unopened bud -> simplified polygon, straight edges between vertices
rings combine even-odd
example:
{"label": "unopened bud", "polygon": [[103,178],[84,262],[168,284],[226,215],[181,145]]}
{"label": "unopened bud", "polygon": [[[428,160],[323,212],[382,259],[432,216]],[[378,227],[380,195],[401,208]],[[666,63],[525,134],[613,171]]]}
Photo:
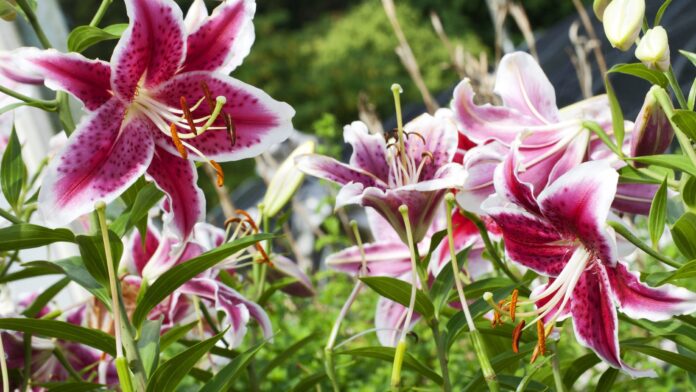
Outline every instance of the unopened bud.
{"label": "unopened bud", "polygon": [[314,153],[315,143],[312,141],[307,141],[296,148],[278,168],[270,182],[266,193],[263,200],[264,207],[264,215],[270,217],[275,216],[293,196],[303,181],[304,174],[296,168],[295,158],[301,155]]}
{"label": "unopened bud", "polygon": [[657,101],[655,97],[654,91],[661,88],[657,86],[653,86],[647,94],[643,105],[636,119],[631,138],[630,153],[631,157],[661,154],[668,148],[674,135],[674,131],[665,112]]}
{"label": "unopened bud", "polygon": [[612,0],[594,0],[593,5],[593,10],[597,18],[601,21],[603,20],[604,11],[610,2]]}
{"label": "unopened bud", "polygon": [[641,29],[645,11],[645,0],[612,0],[606,7],[603,16],[603,23],[606,36],[612,46],[623,51],[628,50],[636,40]]}
{"label": "unopened bud", "polygon": [[667,32],[661,25],[648,30],[641,39],[635,51],[635,55],[646,67],[664,72],[669,70],[670,64],[670,53]]}
{"label": "unopened bud", "polygon": [[0,0],[0,18],[6,21],[14,21],[16,18],[16,10],[15,6],[16,4],[14,0]]}

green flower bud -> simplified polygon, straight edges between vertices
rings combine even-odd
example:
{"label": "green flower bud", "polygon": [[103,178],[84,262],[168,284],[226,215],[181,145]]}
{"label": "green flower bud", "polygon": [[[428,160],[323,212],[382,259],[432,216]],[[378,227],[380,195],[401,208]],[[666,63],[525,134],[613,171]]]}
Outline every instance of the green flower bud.
{"label": "green flower bud", "polygon": [[303,181],[304,174],[297,169],[295,163],[295,158],[301,155],[314,153],[315,143],[312,141],[307,141],[296,148],[278,168],[269,185],[263,200],[264,208],[264,216],[271,217],[275,216],[292,197]]}
{"label": "green flower bud", "polygon": [[6,21],[14,21],[16,17],[16,11],[15,4],[16,6],[15,0],[0,0],[0,18]]}
{"label": "green flower bud", "polygon": [[640,41],[635,51],[635,55],[646,67],[664,72],[670,69],[670,53],[667,32],[662,26],[656,26],[646,32]]}
{"label": "green flower bud", "polygon": [[613,0],[607,5],[603,15],[603,22],[605,34],[612,46],[623,51],[628,50],[636,40],[641,29],[645,11],[645,0]]}

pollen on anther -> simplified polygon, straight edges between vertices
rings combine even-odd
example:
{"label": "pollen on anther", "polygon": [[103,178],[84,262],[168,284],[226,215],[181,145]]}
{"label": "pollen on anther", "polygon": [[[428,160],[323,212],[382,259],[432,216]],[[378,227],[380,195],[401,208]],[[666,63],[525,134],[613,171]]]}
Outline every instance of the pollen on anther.
{"label": "pollen on anther", "polygon": [[217,181],[216,182],[218,187],[222,187],[224,184],[224,173],[221,166],[215,161],[214,160],[210,160],[210,164],[212,165],[216,172],[217,177]]}
{"label": "pollen on anther", "polygon": [[515,320],[515,315],[518,297],[518,291],[516,288],[512,293],[511,297],[510,306],[510,313],[511,321],[514,322]]}
{"label": "pollen on anther", "polygon": [[526,322],[527,321],[523,320],[514,328],[512,336],[512,349],[514,353],[519,353],[519,341],[521,337],[522,331],[523,330],[526,323]]}
{"label": "pollen on anther", "polygon": [[187,159],[188,158],[188,154],[186,149],[179,138],[176,125],[172,123],[171,125],[170,123],[170,130],[172,141],[175,147],[183,159]]}

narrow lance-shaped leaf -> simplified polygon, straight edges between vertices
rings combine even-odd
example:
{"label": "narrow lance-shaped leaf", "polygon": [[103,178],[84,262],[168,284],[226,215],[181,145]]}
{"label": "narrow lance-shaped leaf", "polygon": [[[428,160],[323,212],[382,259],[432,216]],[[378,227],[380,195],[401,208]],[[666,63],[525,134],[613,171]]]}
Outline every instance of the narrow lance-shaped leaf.
{"label": "narrow lance-shaped leaf", "polygon": [[257,242],[273,238],[274,236],[270,234],[257,234],[259,235],[248,236],[226,244],[187,261],[172,268],[159,277],[145,293],[137,306],[132,318],[133,323],[137,328],[144,321],[148,313],[176,289],[195,276],[208,269],[213,267],[227,257],[256,243]]}
{"label": "narrow lance-shaped leaf", "polygon": [[[405,306],[409,306],[411,293],[411,284],[395,278],[387,277],[362,277],[361,280],[368,286],[379,294],[389,299],[399,303]],[[424,318],[429,319],[434,316],[434,308],[427,295],[419,289],[416,293],[415,311],[421,314]]]}
{"label": "narrow lance-shaped leaf", "polygon": [[4,228],[0,228],[0,251],[28,249],[42,246],[58,242],[74,242],[75,238],[73,234],[70,230],[61,228],[59,229],[50,229],[45,227],[32,224],[17,224]]}
{"label": "narrow lance-shaped leaf", "polygon": [[696,140],[696,113],[690,110],[678,109],[674,111],[674,112],[671,118],[674,123],[677,124],[678,128],[688,136],[691,140]]}
{"label": "narrow lance-shaped leaf", "polygon": [[622,146],[625,134],[623,113],[613,88],[607,74],[604,79],[608,98],[609,98],[611,114],[612,116],[612,125],[613,131],[617,146]]}
{"label": "narrow lance-shaped leaf", "polygon": [[[101,234],[89,236],[77,236],[76,238],[84,265],[92,276],[105,287],[109,287],[108,273],[103,243],[103,239]],[[114,267],[116,270],[123,251],[123,245],[120,239],[116,233],[109,231],[109,239],[111,247],[112,259],[114,263]]]}
{"label": "narrow lance-shaped leaf", "polygon": [[213,392],[229,390],[229,386],[236,378],[248,365],[257,353],[266,342],[264,341],[254,346],[245,352],[239,355],[218,371],[214,375],[198,392]]}
{"label": "narrow lance-shaped leaf", "polygon": [[657,248],[658,243],[664,231],[667,209],[667,181],[666,177],[655,194],[649,213],[649,222],[648,226],[651,239],[654,248]]}
{"label": "narrow lance-shaped leaf", "polygon": [[677,247],[683,255],[689,259],[696,259],[696,214],[689,212],[687,212],[672,226],[671,231],[674,242]]}
{"label": "narrow lance-shaped leaf", "polygon": [[118,39],[129,25],[124,23],[125,24],[116,24],[108,26],[102,29],[94,26],[80,26],[76,28],[69,34],[67,42],[69,51],[78,52],[82,52],[88,48],[102,41]]}
{"label": "narrow lance-shaped leaf", "polygon": [[10,330],[22,332],[30,334],[55,338],[83,344],[97,349],[113,356],[115,355],[115,339],[110,335],[98,330],[86,328],[65,322],[56,320],[21,318],[0,318],[0,329]]}
{"label": "narrow lance-shaped leaf", "polygon": [[667,77],[662,73],[658,71],[649,69],[641,63],[633,63],[629,64],[617,64],[607,71],[610,73],[621,73],[635,76],[662,87],[666,87],[668,83]]}
{"label": "narrow lance-shaped leaf", "polygon": [[18,209],[18,203],[23,187],[26,185],[27,175],[26,167],[23,161],[21,153],[21,146],[14,128],[11,133],[0,164],[0,182],[3,194],[8,202],[13,208]]}

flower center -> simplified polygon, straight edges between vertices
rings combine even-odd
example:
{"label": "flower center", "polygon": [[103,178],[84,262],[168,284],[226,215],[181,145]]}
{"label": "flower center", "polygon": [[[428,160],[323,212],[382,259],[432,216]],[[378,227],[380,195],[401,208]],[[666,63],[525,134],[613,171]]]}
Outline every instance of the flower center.
{"label": "flower center", "polygon": [[[226,101],[224,95],[213,98],[206,83],[201,81],[201,97],[190,107],[185,96],[181,96],[179,101],[180,107],[171,107],[150,96],[145,90],[139,88],[130,107],[148,118],[158,130],[171,139],[177,150],[183,159],[188,159],[188,153],[192,152],[214,168],[218,178],[217,180],[218,186],[222,186],[224,178],[222,170],[217,162],[207,157],[197,148],[189,142],[209,131],[226,132],[233,147],[236,143],[236,129],[230,114],[223,111]],[[194,117],[193,113],[199,109],[205,103],[208,109],[203,116]],[[225,126],[213,125],[220,119],[224,122]]]}
{"label": "flower center", "polygon": [[[425,150],[418,156],[417,152],[409,151],[405,143],[400,143],[394,136],[386,135],[387,139],[387,160],[390,172],[389,175],[390,181],[395,187],[418,183],[425,167],[432,163],[434,159],[433,154],[429,151]],[[412,147],[411,137],[419,138],[425,147],[426,142],[423,136],[416,132],[407,132],[403,131],[403,137],[409,140],[409,147]],[[416,150],[414,147],[410,150]]]}

